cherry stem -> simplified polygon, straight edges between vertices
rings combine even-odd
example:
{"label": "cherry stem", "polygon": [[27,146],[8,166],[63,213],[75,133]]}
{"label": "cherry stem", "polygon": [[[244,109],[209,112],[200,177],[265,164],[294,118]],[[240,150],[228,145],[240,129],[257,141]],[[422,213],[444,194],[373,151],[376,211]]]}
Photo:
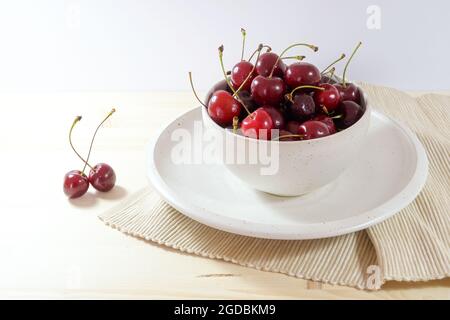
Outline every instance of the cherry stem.
{"label": "cherry stem", "polygon": [[351,55],[347,61],[347,62],[344,68],[342,79],[342,84],[345,88],[346,86],[346,74],[348,66],[350,62],[354,56],[356,52],[362,44],[361,40],[357,45],[353,51]]}
{"label": "cherry stem", "polygon": [[[115,108],[112,108],[112,109],[99,125],[97,127],[92,138],[89,149],[88,154],[83,171],[83,173],[85,169],[90,157],[93,145],[96,135],[99,129],[110,116],[116,111]],[[89,167],[92,169],[93,169],[90,165]]]}
{"label": "cherry stem", "polygon": [[[253,74],[255,70],[256,66],[256,64],[254,64],[250,72],[247,76],[244,81],[234,93],[233,96],[236,96],[244,86]],[[258,47],[257,52],[258,52],[257,56],[257,60],[259,59],[261,51],[263,47],[263,46],[261,43]]]}
{"label": "cherry stem", "polygon": [[323,74],[327,71],[329,71],[327,70],[336,64],[336,63],[344,59],[346,56],[343,52],[340,57],[334,61],[329,65],[325,68],[324,67],[323,71],[320,73]]}
{"label": "cherry stem", "polygon": [[245,60],[244,59],[245,44],[246,38],[246,30],[242,28],[241,27],[242,41],[242,46],[241,57],[241,61]]}
{"label": "cherry stem", "polygon": [[331,81],[334,75],[336,69],[334,68],[336,67],[332,67],[330,70],[325,73],[327,75],[328,73],[328,78],[329,78],[327,82],[328,84]]}
{"label": "cherry stem", "polygon": [[92,168],[84,158],[78,153],[73,145],[71,135],[72,137],[72,132],[75,126],[82,118],[81,116],[77,116],[74,120],[69,132],[69,142],[72,149],[75,153],[84,163],[85,164],[83,170],[82,169],[83,175],[85,170],[86,165],[88,165],[92,170]]}
{"label": "cherry stem", "polygon": [[273,75],[275,69],[280,60],[284,55],[287,51],[294,47],[301,46],[305,46],[311,49],[316,52],[317,52],[319,48],[316,46],[310,44],[300,43],[296,43],[289,46],[285,49],[282,52],[278,57],[273,67],[269,76],[270,79]]}
{"label": "cherry stem", "polygon": [[[250,62],[254,56],[258,51],[258,49],[256,49],[252,54],[248,60]],[[264,45],[263,44],[263,48],[267,48],[267,51],[265,52],[270,52],[272,50],[270,46]]]}
{"label": "cherry stem", "polygon": [[287,138],[294,137],[301,138],[301,139],[305,137],[305,135],[293,134],[288,134],[286,135],[282,135],[274,138],[274,139],[278,139],[279,140],[283,138]]}
{"label": "cherry stem", "polygon": [[280,59],[293,59],[301,61],[305,59],[307,57],[303,55],[296,55],[298,56],[293,56],[283,57]]}
{"label": "cherry stem", "polygon": [[334,119],[339,119],[343,117],[343,115],[341,114],[339,115],[337,115],[330,118]]}
{"label": "cherry stem", "polygon": [[293,89],[290,93],[286,94],[286,96],[285,97],[292,102],[292,97],[295,92],[296,91],[301,89],[308,88],[320,90],[322,91],[326,89],[321,87],[309,85],[301,85],[303,86],[299,86]]}
{"label": "cherry stem", "polygon": [[236,116],[234,116],[233,119],[233,133],[235,133],[236,135],[237,132],[239,120],[240,119]]}
{"label": "cherry stem", "polygon": [[226,72],[223,61],[223,56],[224,46],[222,45],[218,48],[219,52],[219,59],[222,71],[226,82],[228,86],[232,91],[233,93],[233,97],[240,102],[246,111],[249,115],[251,114],[249,110],[243,102],[239,97],[240,96],[235,96],[236,92],[236,91],[233,87],[226,73]]}
{"label": "cherry stem", "polygon": [[201,100],[198,96],[194,87],[192,78],[192,74],[191,72],[187,73],[189,74],[189,79],[192,90],[194,94],[194,95],[199,102],[199,103],[205,107],[207,107],[205,103],[202,101]]}

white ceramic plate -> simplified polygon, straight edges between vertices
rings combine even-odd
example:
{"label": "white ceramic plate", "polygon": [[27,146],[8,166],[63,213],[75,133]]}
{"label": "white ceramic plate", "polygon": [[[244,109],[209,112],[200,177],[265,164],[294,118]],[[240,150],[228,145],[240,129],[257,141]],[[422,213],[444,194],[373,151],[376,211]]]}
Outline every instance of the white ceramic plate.
{"label": "white ceramic plate", "polygon": [[201,109],[197,108],[186,113],[164,128],[154,140],[150,142],[148,153],[148,176],[151,183],[166,201],[182,213],[195,220],[215,228],[234,233],[249,236],[274,239],[314,239],[340,235],[367,228],[390,217],[414,200],[426,181],[428,166],[426,154],[422,145],[413,133],[407,128],[377,112],[373,112],[367,142],[350,168],[331,184],[309,194],[297,197],[279,197],[254,190],[241,182],[219,164],[175,164],[171,159],[172,148],[177,142],[170,139],[174,129],[183,128],[192,133],[194,121],[201,121]]}

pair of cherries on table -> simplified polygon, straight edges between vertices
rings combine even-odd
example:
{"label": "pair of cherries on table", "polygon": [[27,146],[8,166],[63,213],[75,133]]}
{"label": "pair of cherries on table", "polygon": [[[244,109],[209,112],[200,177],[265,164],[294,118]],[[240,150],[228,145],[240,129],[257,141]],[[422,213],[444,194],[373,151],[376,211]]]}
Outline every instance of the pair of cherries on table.
{"label": "pair of cherries on table", "polygon": [[[287,47],[279,56],[270,50],[261,54],[262,49],[267,46],[260,45],[248,60],[241,59],[228,74],[225,70],[223,62],[223,45],[219,49],[219,58],[225,79],[212,88],[207,96],[206,105],[199,100],[207,109],[210,117],[219,125],[225,128],[231,127],[235,130],[240,127],[240,132],[245,136],[258,139],[277,139],[283,141],[308,140],[327,136],[349,127],[359,120],[364,111],[360,89],[354,84],[345,82],[345,76],[348,65],[361,43],[355,49],[345,65],[342,80],[339,84],[334,76],[334,64],[345,58],[344,54],[321,72],[315,65],[302,61],[304,56],[284,57],[285,52],[294,47],[304,46],[316,52],[318,48],[314,45],[298,43]],[[288,65],[283,61],[289,58],[301,60]],[[251,64],[251,58],[257,53],[256,64]],[[273,129],[278,129],[278,135],[272,134]],[[245,29],[243,32],[245,44]]]}
{"label": "pair of cherries on table", "polygon": [[[84,162],[84,166],[82,170],[72,170],[66,173],[64,177],[63,192],[64,190],[65,195],[71,199],[80,197],[88,191],[90,185],[100,192],[108,192],[114,187],[116,180],[116,176],[115,172],[111,166],[105,163],[100,163],[92,166],[88,163],[96,135],[99,129],[103,124],[115,111],[114,107],[109,114],[105,118],[97,127],[92,138],[87,158],[83,158],[74,147],[72,141],[72,131],[76,124],[81,120],[81,116],[76,117],[69,131],[69,142],[72,149],[79,158]],[[84,173],[86,166],[90,168],[89,177]]]}

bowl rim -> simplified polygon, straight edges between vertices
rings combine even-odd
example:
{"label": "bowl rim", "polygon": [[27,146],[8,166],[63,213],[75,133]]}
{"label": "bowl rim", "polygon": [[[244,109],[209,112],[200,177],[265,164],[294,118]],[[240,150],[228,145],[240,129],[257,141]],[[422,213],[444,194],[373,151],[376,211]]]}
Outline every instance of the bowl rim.
{"label": "bowl rim", "polygon": [[222,127],[212,120],[207,111],[207,106],[201,106],[202,110],[202,113],[206,113],[208,121],[214,125],[215,129],[223,130],[226,135],[230,135],[233,137],[237,137],[237,139],[241,139],[251,141],[256,141],[259,143],[277,143],[293,145],[296,144],[309,144],[312,142],[316,143],[321,142],[326,142],[331,139],[335,139],[337,136],[342,137],[342,136],[351,134],[355,128],[361,126],[362,120],[364,118],[370,117],[372,108],[367,95],[361,88],[362,87],[358,86],[359,89],[363,95],[363,98],[365,102],[365,109],[364,113],[359,120],[346,129],[342,130],[330,135],[318,138],[306,140],[283,141],[277,140],[271,140],[257,139],[237,134],[233,132]]}

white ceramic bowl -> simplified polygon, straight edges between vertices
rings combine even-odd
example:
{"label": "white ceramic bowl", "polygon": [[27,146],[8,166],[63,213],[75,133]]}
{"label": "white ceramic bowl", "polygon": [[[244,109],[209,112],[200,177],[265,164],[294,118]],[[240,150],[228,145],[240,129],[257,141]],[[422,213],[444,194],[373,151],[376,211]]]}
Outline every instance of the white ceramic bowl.
{"label": "white ceramic bowl", "polygon": [[[280,196],[296,196],[311,192],[328,184],[334,180],[350,166],[366,137],[369,128],[371,108],[364,94],[365,110],[363,115],[355,124],[344,130],[323,138],[300,141],[270,141],[253,139],[236,134],[217,125],[210,117],[206,108],[202,108],[202,117],[205,127],[224,138],[225,146],[240,145],[239,152],[244,152],[246,161],[241,162],[222,160],[226,168],[241,180],[255,189]],[[259,157],[253,162],[248,161],[251,154],[255,154],[255,150],[271,150],[270,165],[266,162],[267,158]]]}

